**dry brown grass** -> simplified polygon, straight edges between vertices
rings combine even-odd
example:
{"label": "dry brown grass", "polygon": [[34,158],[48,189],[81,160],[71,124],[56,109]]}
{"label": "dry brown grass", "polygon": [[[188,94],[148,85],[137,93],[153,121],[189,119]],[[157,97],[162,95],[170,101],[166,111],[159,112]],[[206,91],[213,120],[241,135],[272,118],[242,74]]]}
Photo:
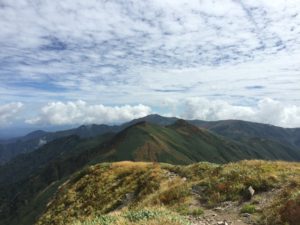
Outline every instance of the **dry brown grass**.
{"label": "dry brown grass", "polygon": [[250,185],[256,190],[256,194],[277,190],[278,194],[270,200],[267,206],[258,212],[261,217],[262,224],[275,225],[280,224],[299,225],[300,179],[300,163],[272,162],[256,160],[246,161],[221,165],[206,163],[199,163],[187,166],[176,166],[165,164],[126,161],[108,164],[97,164],[76,175],[67,183],[60,190],[50,205],[46,213],[42,216],[37,224],[41,225],[54,224],[70,224],[75,217],[79,221],[96,218],[100,215],[109,215],[117,210],[124,204],[124,197],[131,192],[133,196],[119,212],[129,213],[138,210],[144,210],[148,207],[155,210],[161,207],[174,214],[169,218],[160,217],[139,221],[122,222],[124,218],[119,216],[118,222],[112,223],[121,225],[126,224],[130,225],[139,224],[151,225],[162,224],[174,224],[178,222],[169,222],[170,218],[191,213],[190,206],[195,200],[195,196],[191,191],[193,186],[199,186],[204,190],[197,196],[201,201],[203,205],[206,201],[206,206],[214,206],[224,201],[246,201],[245,196]]}

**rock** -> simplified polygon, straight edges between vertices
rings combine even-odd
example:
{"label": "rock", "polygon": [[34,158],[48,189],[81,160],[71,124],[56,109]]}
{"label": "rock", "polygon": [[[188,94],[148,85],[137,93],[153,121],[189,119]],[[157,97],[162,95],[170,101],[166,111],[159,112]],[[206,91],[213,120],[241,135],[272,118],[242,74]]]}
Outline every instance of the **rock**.
{"label": "rock", "polygon": [[200,195],[208,188],[205,186],[197,185],[193,185],[195,186],[192,186],[192,192],[196,194]]}
{"label": "rock", "polygon": [[220,211],[218,212],[224,211],[224,208],[220,207],[217,207],[213,209],[216,211]]}
{"label": "rock", "polygon": [[249,186],[248,189],[249,192],[252,198],[253,194],[254,196],[255,191],[252,186]]}
{"label": "rock", "polygon": [[243,213],[242,215],[243,217],[247,217],[247,218],[251,216],[251,214],[247,213]]}
{"label": "rock", "polygon": [[124,197],[122,199],[119,206],[114,210],[119,210],[127,206],[128,205],[134,200],[135,194],[134,192],[128,192],[130,193],[126,193]]}
{"label": "rock", "polygon": [[228,225],[227,221],[219,221],[218,220],[217,225]]}
{"label": "rock", "polygon": [[235,203],[231,201],[224,201],[226,202],[222,202],[220,206],[221,207],[222,207],[224,211],[227,211],[235,207]]}
{"label": "rock", "polygon": [[177,177],[179,176],[176,174],[176,173],[168,171],[166,174],[167,178],[170,180],[172,180],[176,178]]}
{"label": "rock", "polygon": [[130,193],[125,194],[125,200],[127,201],[131,201],[134,197],[134,193],[132,192]]}

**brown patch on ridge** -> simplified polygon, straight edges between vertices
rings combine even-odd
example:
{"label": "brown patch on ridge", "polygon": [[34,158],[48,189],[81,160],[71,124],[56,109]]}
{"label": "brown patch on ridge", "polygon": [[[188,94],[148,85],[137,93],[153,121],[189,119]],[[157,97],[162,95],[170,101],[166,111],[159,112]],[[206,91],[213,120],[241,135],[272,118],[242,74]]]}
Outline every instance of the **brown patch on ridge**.
{"label": "brown patch on ridge", "polygon": [[161,146],[158,145],[158,144],[147,141],[147,142],[136,150],[134,154],[134,158],[138,161],[148,160],[153,162],[157,162],[158,160],[158,156],[161,151]]}

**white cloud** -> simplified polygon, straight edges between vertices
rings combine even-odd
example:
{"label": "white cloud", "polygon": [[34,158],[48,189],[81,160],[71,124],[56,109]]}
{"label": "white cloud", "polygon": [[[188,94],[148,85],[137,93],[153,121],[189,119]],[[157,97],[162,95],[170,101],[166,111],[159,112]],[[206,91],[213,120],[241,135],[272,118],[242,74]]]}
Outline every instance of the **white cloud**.
{"label": "white cloud", "polygon": [[183,111],[181,117],[188,119],[196,119],[213,121],[218,120],[234,119],[251,121],[270,124],[276,125],[284,127],[300,127],[300,106],[283,104],[278,101],[269,98],[265,98],[257,102],[257,104],[253,106],[240,106],[234,105],[222,100],[217,101],[203,98],[190,98],[182,102],[184,104],[179,106],[183,108]]}
{"label": "white cloud", "polygon": [[[103,105],[137,105],[138,103],[159,107],[162,99],[171,98],[178,100],[195,96],[202,96],[210,99],[224,101],[233,106],[237,115],[244,115],[245,111],[253,111],[252,104],[263,98],[277,99],[281,105],[296,105],[292,112],[297,113],[297,106],[300,102],[300,68],[299,64],[300,52],[300,7],[299,0],[221,0],[153,0],[149,1],[137,0],[122,1],[118,0],[103,1],[93,0],[47,0],[43,1],[21,0],[0,0],[0,49],[0,96],[8,102],[23,102],[35,108],[46,102],[61,102],[71,101],[78,108],[78,104],[74,102],[78,99],[94,104],[100,101]],[[79,120],[78,109],[70,112],[74,118],[69,120],[68,116],[54,118],[42,111],[38,117],[34,117],[33,110],[26,112],[34,118],[26,122],[35,123],[70,123]],[[294,123],[291,115],[278,119],[288,124]],[[47,110],[52,111],[55,106],[46,106]],[[91,116],[86,121],[94,121],[95,116]],[[61,103],[71,109],[71,104]],[[231,113],[223,110],[223,116]]]}
{"label": "white cloud", "polygon": [[42,107],[40,115],[31,119],[26,120],[26,123],[33,124],[49,124],[53,125],[84,124],[88,124],[95,123],[100,124],[104,123],[107,124],[111,124],[115,123],[122,122],[145,116],[151,113],[151,108],[147,106],[141,104],[132,106],[128,105],[120,106],[105,106],[101,104],[97,105],[90,105],[83,101],[80,100],[75,102],[52,102],[47,104],[46,106]]}
{"label": "white cloud", "polygon": [[23,106],[24,105],[20,102],[11,102],[13,103],[4,104],[0,105],[0,126],[9,124],[15,121],[16,117],[16,116],[21,110]]}

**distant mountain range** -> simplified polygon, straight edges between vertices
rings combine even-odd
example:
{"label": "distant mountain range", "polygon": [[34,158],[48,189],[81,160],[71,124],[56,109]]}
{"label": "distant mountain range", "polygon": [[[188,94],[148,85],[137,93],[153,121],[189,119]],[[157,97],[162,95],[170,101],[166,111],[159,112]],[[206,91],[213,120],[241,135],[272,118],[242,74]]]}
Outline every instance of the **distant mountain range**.
{"label": "distant mountain range", "polygon": [[[4,164],[0,168],[0,224],[31,224],[42,211],[50,198],[60,184],[67,180],[70,175],[81,170],[87,166],[103,162],[111,162],[128,160],[133,161],[140,161],[161,162],[175,164],[189,164],[201,161],[207,161],[215,163],[223,163],[247,159],[283,160],[290,161],[300,161],[300,129],[287,129],[264,124],[232,120],[209,122],[194,120],[185,121],[181,119],[164,117],[157,115],[152,115],[131,121],[119,126],[97,125],[81,126],[75,129],[56,132],[35,131],[23,137],[2,141],[1,159]],[[46,192],[48,197],[40,199],[38,194]]]}
{"label": "distant mountain range", "polygon": [[[276,147],[291,149],[300,149],[300,128],[283,128],[270,125],[236,120],[229,120],[208,122],[199,120],[187,120],[187,122],[200,128],[204,128],[214,133],[225,137],[231,140],[242,142],[248,145],[257,144],[253,147],[257,147],[258,142],[266,148],[274,147],[274,145],[279,145]],[[133,120],[118,126],[100,125],[93,124],[91,125],[83,125],[77,128],[73,129],[54,132],[48,132],[40,130],[35,131],[27,135],[22,137],[5,140],[0,140],[0,164],[7,162],[11,159],[20,154],[34,151],[43,145],[56,139],[72,135],[76,135],[81,138],[92,138],[107,133],[117,133],[134,124],[143,121],[153,124],[166,126],[174,123],[178,118],[163,117],[159,115],[150,115],[145,117]]]}

